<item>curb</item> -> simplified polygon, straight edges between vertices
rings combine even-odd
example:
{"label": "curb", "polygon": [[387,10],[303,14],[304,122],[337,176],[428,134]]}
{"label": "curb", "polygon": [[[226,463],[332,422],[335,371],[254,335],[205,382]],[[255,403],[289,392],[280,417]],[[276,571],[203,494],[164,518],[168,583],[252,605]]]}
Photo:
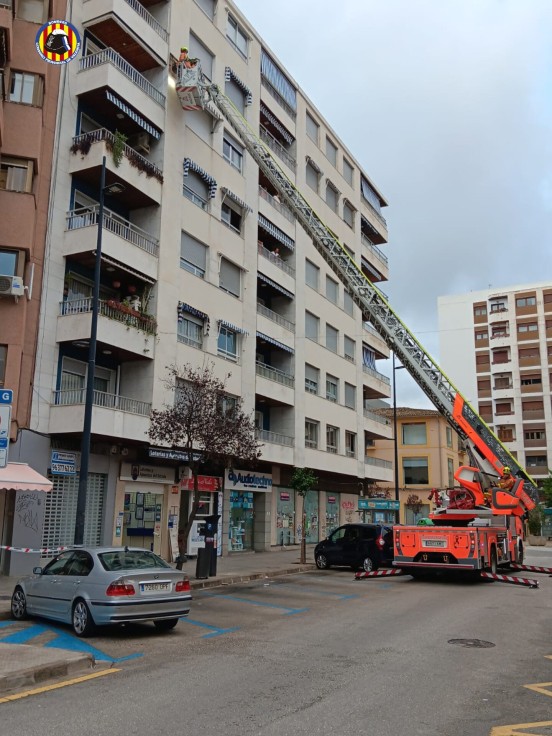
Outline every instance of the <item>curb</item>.
{"label": "curb", "polygon": [[291,568],[247,574],[237,574],[226,577],[214,577],[211,579],[190,579],[191,590],[211,588],[219,586],[223,586],[255,580],[281,576],[297,573],[310,571],[315,568],[314,564],[299,565],[293,568]]}
{"label": "curb", "polygon": [[69,653],[65,652],[64,657],[50,663],[30,667],[12,672],[4,676],[0,676],[0,698],[12,694],[16,691],[31,686],[42,685],[55,679],[84,674],[89,672],[94,668],[95,662],[94,657],[90,654],[77,654],[68,659]]}

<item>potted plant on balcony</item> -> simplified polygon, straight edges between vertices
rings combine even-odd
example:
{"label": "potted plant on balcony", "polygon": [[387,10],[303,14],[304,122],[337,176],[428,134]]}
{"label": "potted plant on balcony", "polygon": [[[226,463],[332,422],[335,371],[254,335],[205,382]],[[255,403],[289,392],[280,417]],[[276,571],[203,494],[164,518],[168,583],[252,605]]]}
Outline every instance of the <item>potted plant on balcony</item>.
{"label": "potted plant on balcony", "polygon": [[125,152],[125,147],[127,139],[127,136],[116,130],[113,136],[113,142],[107,141],[107,146],[112,155],[114,165],[117,169],[119,167]]}

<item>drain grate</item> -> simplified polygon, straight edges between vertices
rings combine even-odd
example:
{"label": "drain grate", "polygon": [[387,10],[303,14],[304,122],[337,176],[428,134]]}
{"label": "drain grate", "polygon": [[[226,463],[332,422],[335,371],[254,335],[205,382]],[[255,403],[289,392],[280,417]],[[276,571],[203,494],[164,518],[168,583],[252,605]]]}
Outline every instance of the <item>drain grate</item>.
{"label": "drain grate", "polygon": [[468,648],[491,648],[497,646],[493,643],[488,641],[477,639],[452,639],[447,641],[449,642],[447,643]]}

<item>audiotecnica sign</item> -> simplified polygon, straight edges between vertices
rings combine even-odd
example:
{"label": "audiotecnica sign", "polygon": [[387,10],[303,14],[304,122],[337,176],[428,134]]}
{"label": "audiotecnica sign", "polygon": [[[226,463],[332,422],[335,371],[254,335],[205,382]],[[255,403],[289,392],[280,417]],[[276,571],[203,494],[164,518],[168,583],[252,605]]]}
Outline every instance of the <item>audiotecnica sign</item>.
{"label": "audiotecnica sign", "polygon": [[272,490],[272,475],[264,473],[256,473],[240,470],[226,470],[225,475],[225,488],[240,491],[245,491],[268,492]]}

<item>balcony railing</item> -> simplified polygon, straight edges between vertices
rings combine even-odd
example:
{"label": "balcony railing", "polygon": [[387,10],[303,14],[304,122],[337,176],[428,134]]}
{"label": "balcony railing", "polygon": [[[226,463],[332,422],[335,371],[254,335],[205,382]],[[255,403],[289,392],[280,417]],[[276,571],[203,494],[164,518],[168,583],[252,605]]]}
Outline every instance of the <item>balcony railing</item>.
{"label": "balcony railing", "polygon": [[259,185],[259,196],[267,201],[273,207],[285,217],[289,222],[293,223],[295,222],[295,218],[291,210],[284,204],[271,195],[265,188]]}
{"label": "balcony railing", "polygon": [[[93,405],[100,407],[117,410],[133,414],[144,416],[149,416],[151,412],[151,403],[149,403],[117,395],[94,390],[93,395]],[[59,390],[53,392],[53,401],[54,405],[79,405],[85,403],[86,389],[81,389]]]}
{"label": "balcony railing", "polygon": [[[141,313],[125,304],[112,300],[99,300],[99,314],[108,318],[122,323],[129,327],[133,327],[147,334],[155,335],[157,326],[155,318]],[[92,311],[92,297],[77,299],[72,299],[60,302],[60,316],[64,316],[87,313]]]}
{"label": "balcony railing", "polygon": [[80,61],[80,71],[82,71],[99,66],[106,63],[111,63],[152,99],[164,108],[166,101],[166,97],[150,82],[117,52],[112,48],[106,48],[96,53],[85,56]]}
{"label": "balcony railing", "polygon": [[386,255],[378,248],[362,233],[361,236],[361,241],[374,257],[375,258],[388,267],[388,259]]}
{"label": "balcony railing", "polygon": [[367,322],[363,322],[363,329],[370,334],[381,339],[383,339],[379,332],[371,325]]}
{"label": "balcony railing", "polygon": [[258,361],[256,363],[256,374],[289,387],[294,388],[294,378],[293,376],[273,367]]}
{"label": "balcony railing", "polygon": [[289,436],[274,432],[266,430],[256,429],[256,435],[257,439],[270,443],[275,444],[292,447],[294,446],[295,438]]}
{"label": "balcony railing", "polygon": [[[137,0],[125,0],[135,12],[137,12],[154,31],[165,41],[168,41],[168,31],[156,20],[152,14],[148,12],[146,8],[140,4]],[[2,4],[3,0],[0,0],[0,5]],[[84,0],[84,2],[88,2],[90,0]]]}
{"label": "balcony railing", "polygon": [[295,270],[290,266],[280,257],[274,254],[269,250],[263,246],[259,241],[258,243],[258,253],[266,258],[283,271],[289,274],[290,276],[295,277]]}
{"label": "balcony railing", "polygon": [[[156,257],[159,255],[159,241],[140,228],[104,207],[103,228],[111,232]],[[72,230],[98,225],[99,209],[99,205],[83,207],[69,211],[66,216],[66,230]]]}
{"label": "balcony railing", "polygon": [[390,469],[393,467],[392,462],[378,458],[373,457],[365,455],[364,460],[365,464]]}
{"label": "balcony railing", "polygon": [[[104,127],[96,130],[73,137],[73,143],[70,150],[75,154],[79,152],[84,155],[88,154],[91,144],[102,141],[106,142],[108,149],[112,149],[115,144],[115,135]],[[134,149],[126,144],[123,144],[123,152],[129,163],[140,171],[146,172],[146,177],[154,176],[161,183],[163,183],[163,178],[162,171],[154,164],[140,154]]]}
{"label": "balcony railing", "polygon": [[368,208],[371,212],[386,229],[387,227],[387,223],[385,219],[375,208],[364,196],[363,198],[363,202]]}
{"label": "balcony railing", "polygon": [[295,331],[295,324],[263,305],[257,302],[257,312],[283,327],[288,330],[294,333]]}
{"label": "balcony railing", "polygon": [[201,341],[196,340],[186,335],[177,334],[177,341],[179,342],[198,349],[202,349],[203,346]]}
{"label": "balcony railing", "polygon": [[289,167],[291,171],[296,172],[296,160],[290,155],[286,149],[264,126],[260,125],[260,137],[263,142],[267,144],[270,149]]}
{"label": "balcony railing", "polygon": [[367,409],[363,409],[364,417],[371,420],[387,426],[391,424],[390,420],[383,416],[381,416]]}
{"label": "balcony railing", "polygon": [[390,378],[380,373],[376,370],[369,367],[363,364],[363,372],[376,378],[386,384],[390,386]]}

